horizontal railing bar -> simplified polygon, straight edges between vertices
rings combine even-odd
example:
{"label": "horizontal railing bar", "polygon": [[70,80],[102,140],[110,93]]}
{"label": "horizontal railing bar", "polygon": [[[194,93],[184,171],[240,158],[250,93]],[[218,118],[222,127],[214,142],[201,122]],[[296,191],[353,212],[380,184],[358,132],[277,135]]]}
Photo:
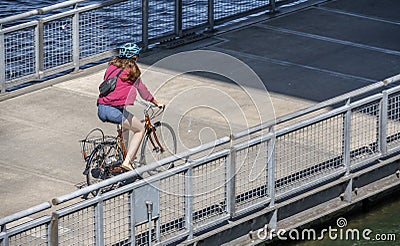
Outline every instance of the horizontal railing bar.
{"label": "horizontal railing bar", "polygon": [[265,206],[269,203],[270,203],[271,199],[270,197],[266,196],[263,197],[259,199],[263,199],[263,200],[256,203],[250,205],[244,208],[238,210],[237,209],[235,213],[235,217],[248,213],[256,209],[258,209]]}
{"label": "horizontal railing bar", "polygon": [[343,176],[346,172],[345,168],[344,167],[339,169],[338,170],[329,174],[307,183],[297,186],[296,187],[292,189],[281,193],[277,192],[276,195],[276,200],[281,200],[285,198],[286,197],[288,197],[301,191],[317,185],[322,183],[330,179],[333,179],[340,176]]}
{"label": "horizontal railing bar", "polygon": [[351,163],[350,166],[350,171],[355,171],[359,169],[359,168],[378,160],[383,157],[382,153],[380,152],[375,152],[372,154],[367,158],[363,159],[360,161],[356,161]]}
{"label": "horizontal railing bar", "polygon": [[38,21],[36,20],[35,20],[28,22],[24,23],[9,27],[2,29],[0,29],[0,34],[6,34],[11,32],[18,31],[29,28],[33,28],[37,26],[38,25]]}
{"label": "horizontal railing bar", "polygon": [[110,1],[104,2],[91,4],[91,5],[81,7],[77,9],[79,13],[85,12],[96,9],[113,5],[119,3],[126,2],[129,0],[112,0]]}
{"label": "horizontal railing bar", "polygon": [[0,220],[0,226],[4,225],[13,221],[15,221],[22,218],[27,217],[31,215],[45,210],[51,207],[52,205],[48,202],[46,202],[30,208],[29,208],[25,210],[8,216],[1,219]]}
{"label": "horizontal railing bar", "polygon": [[213,227],[230,219],[230,215],[228,214],[225,215],[219,218],[218,219],[207,223],[193,228],[193,233],[198,233],[207,229],[211,227]]}
{"label": "horizontal railing bar", "polygon": [[265,134],[238,144],[234,145],[233,148],[237,151],[239,151],[258,144],[269,140],[276,135],[272,132],[269,133]]}
{"label": "horizontal railing bar", "polygon": [[351,109],[353,109],[359,107],[364,106],[369,103],[382,99],[383,95],[382,93],[378,93],[378,94],[373,95],[366,98],[364,98],[355,102],[354,102],[349,105]]}
{"label": "horizontal railing bar", "polygon": [[151,171],[168,163],[183,159],[191,155],[196,154],[201,152],[218,146],[226,143],[230,141],[230,137],[224,137],[217,140],[203,145],[198,148],[193,148],[189,150],[184,152],[164,159],[158,162],[155,162],[148,165],[143,166],[126,173],[122,174],[92,185],[88,186],[76,191],[53,199],[52,202],[55,205],[62,203],[89,193],[113,184],[119,182],[123,181],[130,178],[134,178],[146,172]]}
{"label": "horizontal railing bar", "polygon": [[113,0],[115,1],[110,1],[103,3],[99,3],[93,4],[75,9],[56,14],[42,18],[43,22],[47,22],[56,20],[62,18],[72,16],[77,13],[81,13],[88,12],[88,11],[100,9],[100,8],[110,6],[117,3],[126,1],[128,0]]}
{"label": "horizontal railing bar", "polygon": [[396,93],[400,91],[400,86],[396,86],[398,87],[394,87],[387,90],[387,92],[389,95],[390,96],[392,94]]}
{"label": "horizontal railing bar", "polygon": [[162,242],[155,243],[154,245],[156,246],[160,246],[169,245],[175,243],[180,240],[183,239],[189,235],[189,231],[187,230],[184,231],[184,232],[177,235],[175,235],[166,239],[163,239]]}
{"label": "horizontal railing bar", "polygon": [[59,20],[66,17],[70,17],[72,18],[74,14],[78,13],[79,12],[78,9],[74,9],[60,13],[55,14],[50,16],[45,17],[41,19],[43,22],[44,23],[53,21],[58,20]]}
{"label": "horizontal railing bar", "polygon": [[87,1],[88,0],[69,0],[71,1],[67,1],[49,6],[47,7],[41,8],[23,13],[7,17],[0,19],[0,25],[2,24],[23,19],[36,15],[43,14],[47,12],[55,10],[61,8],[72,6],[79,3]]}
{"label": "horizontal railing bar", "polygon": [[324,108],[347,100],[354,97],[359,96],[366,93],[384,86],[400,81],[400,74],[399,74],[375,83],[352,91],[322,102],[309,107],[305,109],[294,112],[277,118],[278,119],[268,121],[264,123],[249,128],[243,131],[236,133],[232,134],[233,139],[237,139],[257,132],[265,129],[272,126],[280,124],[298,117],[303,116],[309,113],[311,113]]}
{"label": "horizontal railing bar", "polygon": [[9,229],[7,229],[6,233],[7,233],[9,237],[15,235],[19,233],[24,232],[32,228],[48,224],[51,222],[51,216],[49,216],[47,215],[24,223],[22,224]]}
{"label": "horizontal railing bar", "polygon": [[383,80],[383,81],[385,84],[389,84],[394,83],[400,81],[400,74],[393,76]]}
{"label": "horizontal railing bar", "polygon": [[[183,164],[165,172],[160,173],[153,175],[149,177],[145,180],[139,180],[115,190],[110,191],[101,195],[101,200],[111,197],[127,192],[142,186],[149,183],[163,179],[188,169],[191,166],[195,166],[200,165],[205,162],[211,160],[216,159],[228,154],[230,150],[222,150],[220,151],[194,161],[193,163],[187,163]],[[142,173],[153,170],[148,168],[144,171],[139,171],[139,169],[146,168],[145,166],[126,173],[117,176],[98,183],[99,184],[102,184],[99,189],[103,187],[107,186],[111,184],[118,183],[115,181],[112,182],[108,180],[114,180],[119,177],[118,182],[141,175]],[[92,186],[86,187],[61,197],[53,199],[53,204],[58,204],[86,194],[97,189],[93,188],[98,184],[93,184],[91,189],[86,189]],[[163,164],[159,164],[157,167],[161,166]],[[89,190],[84,192],[83,189]],[[123,178],[122,175],[126,175]]]}
{"label": "horizontal railing bar", "polygon": [[94,206],[101,201],[106,200],[106,198],[105,197],[97,196],[90,199],[87,199],[83,201],[79,201],[78,203],[75,203],[70,206],[65,207],[55,211],[53,213],[58,216],[61,217],[68,215],[79,210],[85,209],[89,207]]}
{"label": "horizontal railing bar", "polygon": [[187,170],[191,167],[198,166],[208,161],[217,159],[223,156],[227,156],[230,151],[228,150],[223,150],[201,158],[192,162],[188,162],[184,164],[175,167],[167,171],[155,174],[149,177],[144,180],[135,181],[134,183],[126,185],[115,190],[110,191],[101,195],[102,199],[106,199],[110,197],[116,196],[127,192],[149,183],[152,183],[156,181],[170,177],[176,174]]}
{"label": "horizontal railing bar", "polygon": [[276,131],[275,134],[277,136],[281,136],[305,127],[322,121],[341,114],[345,112],[349,109],[350,109],[350,106],[346,105],[341,107],[340,107],[317,116],[294,124],[283,128]]}
{"label": "horizontal railing bar", "polygon": [[55,10],[60,9],[58,8],[63,8],[71,6],[84,2],[88,1],[86,0],[70,0],[68,1],[67,1],[56,4],[46,7],[44,7],[37,10],[41,11],[41,13],[40,14]]}

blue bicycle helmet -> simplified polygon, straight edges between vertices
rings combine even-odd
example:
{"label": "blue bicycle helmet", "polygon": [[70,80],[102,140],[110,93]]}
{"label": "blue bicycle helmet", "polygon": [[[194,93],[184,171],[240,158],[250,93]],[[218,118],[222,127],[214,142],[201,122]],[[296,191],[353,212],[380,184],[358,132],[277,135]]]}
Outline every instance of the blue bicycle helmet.
{"label": "blue bicycle helmet", "polygon": [[140,53],[141,49],[137,44],[133,43],[127,43],[119,47],[119,55],[117,55],[121,58],[127,58],[129,59]]}

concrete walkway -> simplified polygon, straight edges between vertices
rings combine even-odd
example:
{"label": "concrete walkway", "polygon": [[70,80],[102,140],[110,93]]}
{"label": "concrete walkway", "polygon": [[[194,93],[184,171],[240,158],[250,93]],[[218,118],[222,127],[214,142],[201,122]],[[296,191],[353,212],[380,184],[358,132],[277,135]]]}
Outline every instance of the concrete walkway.
{"label": "concrete walkway", "polygon": [[[400,2],[385,0],[377,1],[363,0],[362,4],[341,0],[308,7],[288,14],[283,10],[276,17],[266,16],[257,17],[257,22],[227,31],[221,30],[214,36],[188,45],[170,49],[157,48],[144,54],[139,63],[143,73],[143,80],[159,100],[169,103],[163,119],[173,125],[179,137],[179,152],[184,150],[288,113],[301,109],[316,103],[399,73],[400,69],[400,17],[396,12],[400,7]],[[101,123],[96,114],[96,102],[99,84],[102,79],[106,64],[91,68],[0,96],[0,200],[0,218],[12,214],[77,189],[75,185],[86,179],[82,174],[84,164],[80,154],[80,141],[92,128],[101,127],[107,134],[114,134],[115,126]],[[142,117],[142,107],[137,106],[130,108],[138,117]],[[260,79],[260,83],[255,83],[253,70]],[[202,71],[192,71],[195,67]]]}

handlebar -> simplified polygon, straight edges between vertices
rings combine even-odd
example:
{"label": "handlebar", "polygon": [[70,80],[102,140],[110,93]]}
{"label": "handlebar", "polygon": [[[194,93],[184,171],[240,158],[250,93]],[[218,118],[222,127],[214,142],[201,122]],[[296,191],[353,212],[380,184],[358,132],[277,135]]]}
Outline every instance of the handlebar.
{"label": "handlebar", "polygon": [[160,106],[156,105],[153,103],[146,102],[139,100],[136,99],[136,103],[137,102],[142,105],[145,106],[144,113],[144,115],[150,117],[148,118],[152,119],[160,115],[164,112],[165,108],[165,105]]}

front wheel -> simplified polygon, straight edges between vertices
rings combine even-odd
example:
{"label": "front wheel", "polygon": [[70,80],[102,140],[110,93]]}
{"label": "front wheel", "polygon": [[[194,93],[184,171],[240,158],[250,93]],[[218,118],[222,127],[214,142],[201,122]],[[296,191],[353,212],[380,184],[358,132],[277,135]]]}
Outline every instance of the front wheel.
{"label": "front wheel", "polygon": [[[141,158],[140,162],[143,164],[150,164],[154,162],[157,162],[165,158],[177,154],[177,143],[176,136],[174,132],[172,127],[168,124],[164,122],[158,122],[154,124],[154,131],[148,131],[145,136],[141,149]],[[173,162],[164,165],[160,167],[153,171],[150,171],[149,174],[153,174],[167,170],[173,167]]]}

